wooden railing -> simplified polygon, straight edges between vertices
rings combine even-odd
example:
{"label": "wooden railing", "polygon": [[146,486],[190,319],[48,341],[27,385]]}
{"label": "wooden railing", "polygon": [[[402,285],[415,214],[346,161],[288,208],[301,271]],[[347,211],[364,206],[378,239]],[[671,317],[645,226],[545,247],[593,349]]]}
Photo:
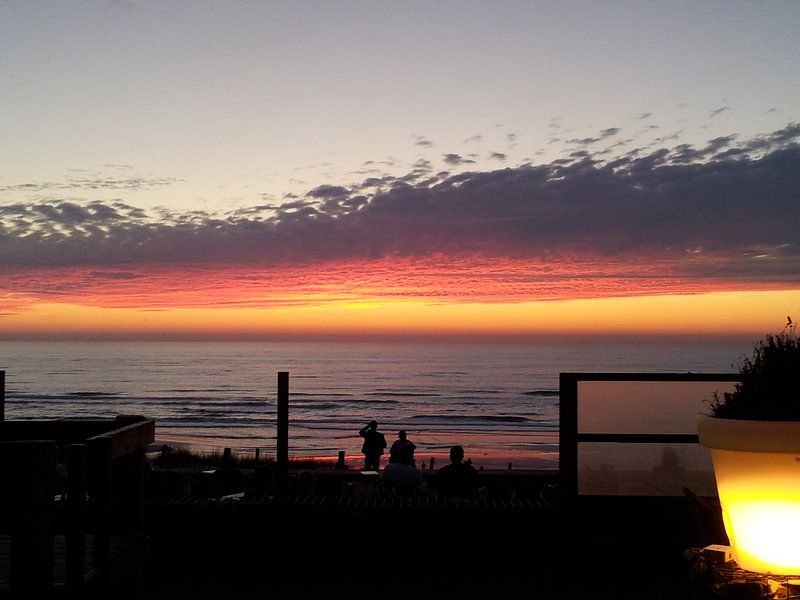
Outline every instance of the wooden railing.
{"label": "wooden railing", "polygon": [[[71,598],[82,598],[88,585],[102,597],[106,597],[115,582],[120,567],[136,569],[144,554],[141,507],[145,448],[154,438],[154,421],[145,418],[124,416],[108,420],[78,421],[0,421],[0,478],[9,484],[0,491],[3,509],[0,539],[0,593],[22,598],[46,598],[62,587]],[[61,467],[66,473],[64,485],[58,486],[58,471]]]}
{"label": "wooden railing", "polygon": [[[673,446],[695,447],[699,444],[694,422],[697,416],[708,408],[704,403],[714,391],[734,384],[739,379],[735,373],[560,373],[559,464],[561,489],[566,500],[587,496],[598,497],[601,493],[581,489],[579,484],[581,473],[586,473],[581,462],[590,455],[581,453],[582,448],[594,447],[597,451],[614,446],[629,449],[620,456],[632,457],[654,448]],[[654,497],[681,494],[681,487],[670,493],[646,489],[634,495]],[[612,469],[618,467],[624,471],[625,465],[616,465],[614,455],[609,455],[607,466]],[[621,491],[620,498],[627,492]]]}

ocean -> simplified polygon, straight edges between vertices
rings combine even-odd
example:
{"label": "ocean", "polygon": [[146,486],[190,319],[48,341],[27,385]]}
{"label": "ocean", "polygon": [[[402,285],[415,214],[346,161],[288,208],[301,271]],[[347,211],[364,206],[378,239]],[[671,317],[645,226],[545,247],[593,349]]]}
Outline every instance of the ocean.
{"label": "ocean", "polygon": [[667,341],[642,343],[564,342],[539,343],[222,342],[0,342],[0,370],[6,370],[6,419],[95,418],[127,413],[155,418],[157,441],[206,449],[228,447],[241,454],[258,449],[274,457],[276,441],[277,372],[290,372],[290,456],[333,459],[344,450],[349,464],[361,463],[359,428],[374,418],[390,445],[399,429],[406,429],[422,462],[432,457],[441,466],[451,445],[462,444],[475,465],[492,468],[551,469],[558,469],[558,381],[560,372],[732,372],[752,346],[739,342],[697,343]]}

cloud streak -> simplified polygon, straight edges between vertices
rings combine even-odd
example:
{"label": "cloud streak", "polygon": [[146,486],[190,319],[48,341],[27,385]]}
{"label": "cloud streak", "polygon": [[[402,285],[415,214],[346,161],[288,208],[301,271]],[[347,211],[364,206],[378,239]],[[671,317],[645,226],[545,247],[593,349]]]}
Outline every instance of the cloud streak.
{"label": "cloud streak", "polygon": [[[72,179],[65,182],[55,182],[25,183],[0,187],[0,193],[17,192],[33,192],[75,190],[87,189],[92,190],[130,190],[152,189],[172,185],[180,181],[176,178],[149,178],[137,177],[121,179],[95,177],[97,178],[88,178]],[[109,166],[115,168],[122,168],[119,166]]]}

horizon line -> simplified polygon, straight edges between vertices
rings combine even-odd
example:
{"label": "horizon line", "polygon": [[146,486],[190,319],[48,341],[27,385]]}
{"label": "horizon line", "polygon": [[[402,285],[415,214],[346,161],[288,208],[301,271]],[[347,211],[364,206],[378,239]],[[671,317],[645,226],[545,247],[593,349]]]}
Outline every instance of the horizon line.
{"label": "horizon line", "polygon": [[285,333],[277,334],[255,333],[247,335],[240,332],[232,333],[175,332],[130,334],[88,332],[84,334],[72,332],[66,333],[42,332],[40,333],[0,334],[0,342],[125,342],[248,343],[308,342],[355,343],[384,342],[399,343],[587,343],[595,341],[606,343],[657,343],[666,341],[692,343],[733,343],[752,344],[762,337],[751,332],[713,333],[693,332],[689,333],[639,332],[616,333],[612,332],[516,333],[369,333]]}

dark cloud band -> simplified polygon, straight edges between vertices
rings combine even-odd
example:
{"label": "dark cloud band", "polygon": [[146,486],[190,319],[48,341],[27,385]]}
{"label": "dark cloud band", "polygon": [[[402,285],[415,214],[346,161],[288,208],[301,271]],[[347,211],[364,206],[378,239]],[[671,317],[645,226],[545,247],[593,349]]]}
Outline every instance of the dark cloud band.
{"label": "dark cloud band", "polygon": [[[572,256],[623,258],[627,256],[680,267],[682,274],[756,281],[767,278],[800,284],[800,146],[800,124],[791,124],[781,130],[741,142],[734,136],[716,138],[700,149],[685,144],[673,148],[635,149],[612,159],[585,149],[551,163],[455,174],[433,173],[430,164],[420,165],[405,176],[372,177],[351,187],[324,185],[313,188],[305,197],[217,214],[202,212],[148,212],[121,202],[69,202],[7,203],[0,205],[0,264],[9,267],[86,267],[133,264],[252,264],[260,267],[326,260],[371,260],[390,257],[470,256],[553,261]],[[2,196],[13,197],[15,189],[5,188]],[[612,128],[602,132],[608,138],[619,131]],[[467,162],[457,154],[450,162]]]}

